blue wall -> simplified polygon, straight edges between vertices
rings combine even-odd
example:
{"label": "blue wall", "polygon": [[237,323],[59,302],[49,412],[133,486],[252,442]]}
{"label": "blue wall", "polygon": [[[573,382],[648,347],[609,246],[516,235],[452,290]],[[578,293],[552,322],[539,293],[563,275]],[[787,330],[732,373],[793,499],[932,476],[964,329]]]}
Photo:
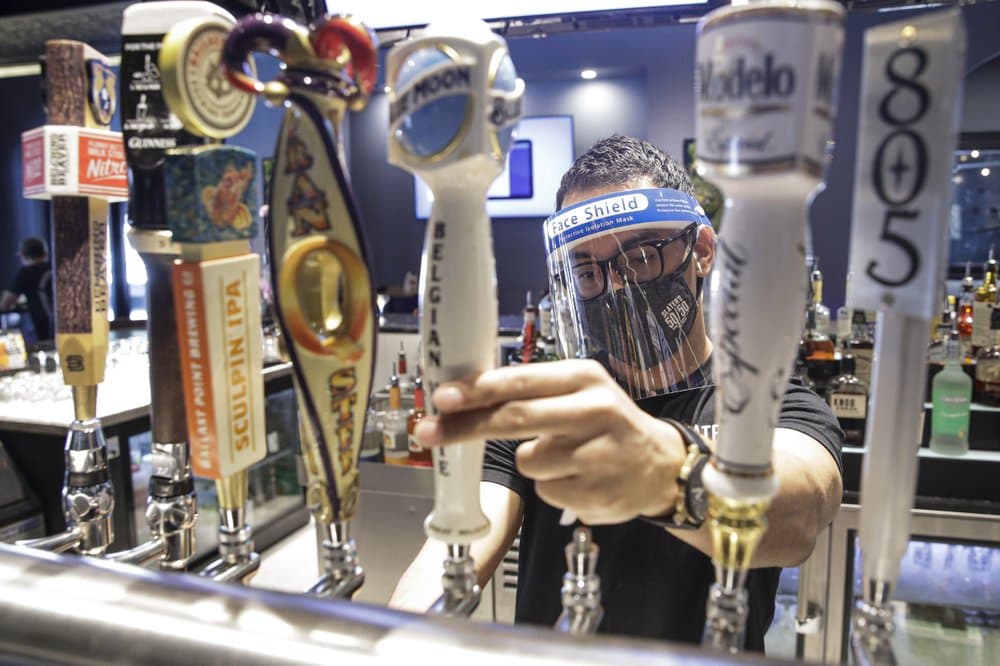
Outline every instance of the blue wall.
{"label": "blue wall", "polygon": [[[678,157],[684,139],[694,136],[694,93],[693,84],[695,25],[687,25],[556,35],[544,39],[514,38],[509,44],[514,61],[528,85],[524,105],[525,115],[574,115],[576,153],[584,151],[594,140],[614,132],[647,138]],[[414,217],[412,176],[386,164],[387,97],[379,92],[366,110],[349,118],[347,149],[354,188],[367,227],[376,284],[399,285],[407,271],[418,272],[425,224]],[[825,299],[833,310],[842,303],[848,250],[863,30],[870,26],[916,15],[912,12],[857,13],[849,16],[835,137],[837,144],[826,191],[817,197],[811,218],[814,252],[821,256],[827,284]],[[21,235],[48,233],[44,203],[24,201],[20,195],[19,132],[44,123],[36,77],[0,79],[0,97],[19,102],[0,106],[0,227],[0,273],[0,283],[7,282],[16,268],[12,254]],[[523,303],[525,289],[536,292],[546,286],[539,218],[495,221],[493,225],[501,312],[518,312]],[[997,53],[996,25],[1000,25],[1000,2],[963,7],[969,34],[968,72]],[[999,129],[995,67],[983,69],[969,85],[965,113],[970,130]],[[234,141],[258,152],[263,157],[271,156],[282,111],[260,104],[252,122]],[[582,67],[594,67],[604,72],[598,80],[586,82],[577,77]],[[262,79],[274,75],[275,63],[268,58],[259,58]]]}

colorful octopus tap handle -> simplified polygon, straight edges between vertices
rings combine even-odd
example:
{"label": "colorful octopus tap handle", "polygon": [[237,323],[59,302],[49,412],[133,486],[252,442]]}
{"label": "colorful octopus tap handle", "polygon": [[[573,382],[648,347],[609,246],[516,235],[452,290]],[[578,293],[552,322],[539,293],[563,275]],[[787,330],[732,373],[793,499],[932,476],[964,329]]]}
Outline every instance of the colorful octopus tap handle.
{"label": "colorful octopus tap handle", "polygon": [[[233,30],[223,51],[223,59],[230,82],[240,89],[264,96],[272,103],[281,103],[300,90],[344,99],[353,111],[365,107],[376,81],[378,45],[376,36],[362,23],[353,17],[340,15],[324,17],[307,27],[281,16],[259,13],[243,19]],[[261,82],[245,64],[247,57],[254,52],[271,53],[286,65],[275,81]]]}

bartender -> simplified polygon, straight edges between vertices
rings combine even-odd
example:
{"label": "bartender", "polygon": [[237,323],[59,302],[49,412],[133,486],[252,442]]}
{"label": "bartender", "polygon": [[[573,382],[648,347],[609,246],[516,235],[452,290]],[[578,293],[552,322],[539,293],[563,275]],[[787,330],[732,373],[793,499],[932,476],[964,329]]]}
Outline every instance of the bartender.
{"label": "bartender", "polygon": [[[717,431],[711,365],[714,343],[707,337],[701,294],[715,259],[715,232],[695,199],[689,175],[665,153],[646,141],[618,135],[597,142],[563,175],[556,202],[558,212],[546,221],[545,232],[554,320],[566,360],[500,368],[440,385],[432,396],[439,413],[422,420],[414,434],[426,447],[488,439],[480,492],[483,509],[492,523],[490,534],[471,546],[480,585],[488,581],[521,528],[515,622],[553,626],[561,611],[560,589],[565,568],[564,549],[572,534],[564,509],[591,527],[600,555],[598,566],[605,615],[598,632],[699,643],[703,632],[707,594],[714,577],[701,474]],[[774,438],[774,464],[781,486],[768,511],[768,529],[757,551],[746,583],[750,598],[745,649],[763,651],[765,633],[773,617],[780,567],[797,566],[811,554],[818,534],[833,520],[842,496],[841,430],[825,401],[796,382],[787,384]],[[398,583],[389,605],[423,612],[437,596],[444,544],[429,539]]]}
{"label": "bartender", "polygon": [[0,311],[10,310],[17,302],[19,298],[24,298],[30,316],[37,341],[45,341],[53,339],[52,324],[53,302],[52,275],[47,246],[43,239],[35,237],[27,237],[22,241],[19,254],[21,265],[8,287],[0,296]]}

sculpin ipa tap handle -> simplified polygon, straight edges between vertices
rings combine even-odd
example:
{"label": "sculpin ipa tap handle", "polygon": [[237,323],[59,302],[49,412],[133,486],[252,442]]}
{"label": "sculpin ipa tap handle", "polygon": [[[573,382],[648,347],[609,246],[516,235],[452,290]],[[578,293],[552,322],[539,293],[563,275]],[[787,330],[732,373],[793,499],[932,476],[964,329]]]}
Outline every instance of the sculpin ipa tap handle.
{"label": "sculpin ipa tap handle", "polygon": [[[259,302],[259,256],[250,252],[249,240],[257,235],[256,153],[241,148],[217,144],[168,150],[163,163],[167,223],[181,255],[173,267],[174,298],[193,474],[215,480],[219,509],[219,557],[200,573],[213,579],[247,581],[257,570],[260,558],[253,552],[252,527],[246,523],[248,468],[266,456],[261,321]],[[177,24],[165,35],[159,59],[164,95],[171,110],[191,133],[221,140],[241,131],[253,113],[256,97],[234,88],[226,79],[221,66],[221,48],[236,19],[217,16],[191,18]]]}
{"label": "sculpin ipa tap handle", "polygon": [[[116,108],[116,75],[107,58],[84,43],[65,40],[46,41],[44,71],[47,125],[22,134],[24,196],[52,200],[52,259],[55,302],[55,335],[64,381],[73,388],[74,419],[68,431],[65,445],[66,469],[63,497],[68,526],[56,549],[73,548],[84,554],[102,555],[114,539],[111,518],[114,502],[108,467],[106,446],[97,414],[97,390],[104,377],[108,347],[107,229],[109,201],[124,201],[128,196],[125,158],[121,134],[107,130]],[[50,548],[49,543],[28,543],[38,548]]]}
{"label": "sculpin ipa tap handle", "polygon": [[[373,372],[375,344],[375,308],[361,219],[336,147],[344,110],[364,107],[373,86],[377,49],[375,36],[353,17],[328,16],[307,27],[280,16],[258,14],[243,18],[226,39],[222,58],[230,81],[238,88],[287,105],[276,149],[269,207],[271,218],[269,245],[277,315],[286,338],[298,388],[300,416],[308,422],[309,435],[302,442],[309,479],[308,501],[324,525],[345,524],[354,515],[359,494],[358,460]],[[244,68],[248,54],[268,51],[284,63],[278,79],[263,84]],[[326,120],[332,121],[333,137],[326,129]]]}
{"label": "sculpin ipa tap handle", "polygon": [[717,9],[699,21],[697,47],[696,152],[700,172],[714,179],[729,200],[715,269],[720,271],[720,294],[713,299],[712,332],[719,427],[714,459],[704,470],[717,581],[710,594],[705,642],[719,650],[740,650],[747,609],[744,580],[759,541],[766,529],[765,513],[778,487],[771,460],[774,429],[800,337],[806,294],[803,272],[808,205],[821,184],[833,114],[842,39],[843,8],[827,0],[763,0]]}
{"label": "sculpin ipa tap handle", "polygon": [[182,249],[173,240],[166,214],[166,195],[163,180],[163,166],[168,150],[204,143],[204,138],[188,131],[167,105],[159,61],[164,37],[179,22],[198,17],[219,17],[232,22],[233,17],[213,3],[185,0],[131,4],[122,13],[122,51],[120,72],[123,134],[130,173],[129,242],[141,256],[148,277],[146,291],[150,373],[150,411],[153,463],[146,514],[152,540],[113,558],[120,561],[139,563],[157,561],[162,569],[184,570],[193,555],[197,506],[191,464],[173,284],[173,269]]}
{"label": "sculpin ipa tap handle", "polygon": [[[524,84],[517,76],[504,41],[480,21],[431,24],[423,37],[394,46],[387,57],[390,110],[389,162],[421,177],[435,194],[421,264],[420,314],[423,370],[429,395],[428,406],[433,412],[433,391],[442,382],[495,367],[497,320],[496,280],[490,221],[486,209],[486,191],[500,173],[519,116]],[[490,524],[480,508],[478,492],[485,442],[476,441],[434,450],[435,504],[424,526],[429,536],[452,544],[467,544],[487,533]]]}

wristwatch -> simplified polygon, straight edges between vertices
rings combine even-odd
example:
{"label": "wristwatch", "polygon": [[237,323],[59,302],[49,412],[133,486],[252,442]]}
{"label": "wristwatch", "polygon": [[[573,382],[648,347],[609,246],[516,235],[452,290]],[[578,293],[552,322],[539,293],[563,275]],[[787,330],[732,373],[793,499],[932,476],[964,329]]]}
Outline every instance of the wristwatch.
{"label": "wristwatch", "polygon": [[662,420],[674,426],[680,433],[687,450],[687,454],[680,468],[677,479],[678,489],[673,514],[655,517],[641,516],[642,520],[664,527],[686,529],[697,529],[703,524],[707,513],[707,499],[702,481],[702,472],[711,455],[711,451],[701,436],[691,427],[673,419],[663,418]]}

